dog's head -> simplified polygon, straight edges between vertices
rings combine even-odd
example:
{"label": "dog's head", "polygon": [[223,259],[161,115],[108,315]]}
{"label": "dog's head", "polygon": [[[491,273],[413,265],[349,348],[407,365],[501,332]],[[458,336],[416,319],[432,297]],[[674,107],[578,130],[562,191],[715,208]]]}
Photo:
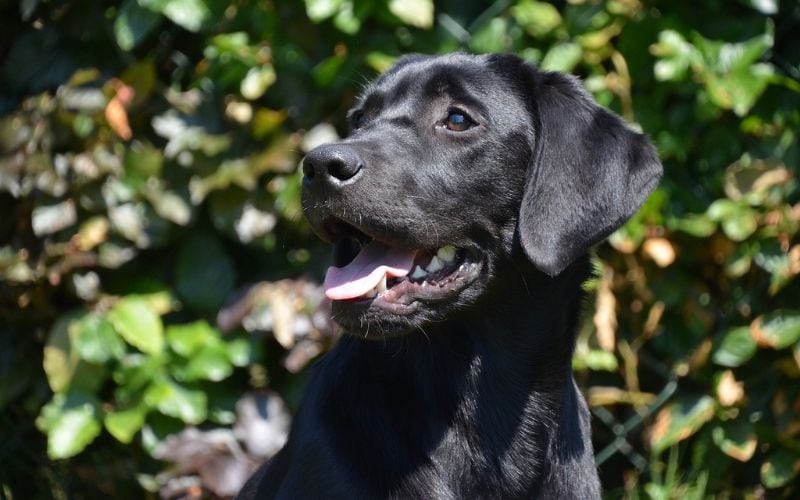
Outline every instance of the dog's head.
{"label": "dog's head", "polygon": [[348,331],[362,335],[400,333],[450,318],[455,312],[474,303],[515,255],[525,255],[539,271],[555,277],[592,245],[623,224],[635,212],[658,182],[662,168],[647,138],[629,129],[618,116],[598,106],[575,78],[558,73],[543,72],[511,55],[470,56],[459,54],[440,57],[407,56],[367,88],[349,115],[351,133],[343,141],[313,149],[304,160],[303,208],[316,234],[333,245],[334,262],[325,279],[326,295],[333,300],[333,317]]}

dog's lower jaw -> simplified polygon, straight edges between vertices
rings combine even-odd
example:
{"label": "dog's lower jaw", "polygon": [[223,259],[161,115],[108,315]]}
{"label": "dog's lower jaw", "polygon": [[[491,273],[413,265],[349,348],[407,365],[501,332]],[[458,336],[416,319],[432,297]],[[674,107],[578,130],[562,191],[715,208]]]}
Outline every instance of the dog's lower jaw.
{"label": "dog's lower jaw", "polygon": [[[591,445],[588,408],[572,380],[571,359],[582,293],[579,285],[588,274],[588,263],[583,259],[554,279],[526,271],[524,279],[504,277],[504,288],[510,293],[473,309],[458,322],[429,326],[428,335],[403,336],[380,342],[365,342],[355,337],[346,337],[318,363],[294,427],[304,431],[293,434],[287,447],[265,472],[263,482],[257,478],[245,489],[257,498],[600,498],[600,490]],[[528,318],[526,324],[519,324],[519,318]]]}

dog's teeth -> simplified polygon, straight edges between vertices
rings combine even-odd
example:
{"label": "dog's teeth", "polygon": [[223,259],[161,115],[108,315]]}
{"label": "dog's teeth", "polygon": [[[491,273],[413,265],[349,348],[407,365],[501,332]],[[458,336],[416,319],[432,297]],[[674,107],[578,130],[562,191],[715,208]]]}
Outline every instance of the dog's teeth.
{"label": "dog's teeth", "polygon": [[385,273],[382,278],[376,287],[377,292],[383,292],[387,290],[387,279]]}
{"label": "dog's teeth", "polygon": [[420,279],[426,277],[429,273],[424,270],[418,265],[417,265],[410,276],[413,279]]}
{"label": "dog's teeth", "polygon": [[444,266],[440,259],[436,256],[434,256],[431,260],[426,269],[429,273],[432,273],[441,270]]}
{"label": "dog's teeth", "polygon": [[369,298],[373,298],[377,296],[378,292],[377,287],[376,287],[365,293],[365,297]]}
{"label": "dog's teeth", "polygon": [[437,252],[437,256],[441,261],[446,262],[450,262],[454,260],[456,253],[456,248],[450,245],[447,245],[440,248]]}

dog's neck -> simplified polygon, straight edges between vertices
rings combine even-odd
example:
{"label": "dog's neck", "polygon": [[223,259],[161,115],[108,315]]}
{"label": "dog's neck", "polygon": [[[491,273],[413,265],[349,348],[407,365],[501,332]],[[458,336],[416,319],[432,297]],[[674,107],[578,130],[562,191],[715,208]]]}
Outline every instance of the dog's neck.
{"label": "dog's neck", "polygon": [[[309,396],[320,405],[318,409],[337,431],[331,438],[340,440],[333,445],[351,450],[356,470],[369,470],[387,460],[385,473],[403,477],[404,471],[391,470],[395,463],[427,465],[422,460],[450,464],[438,468],[446,471],[465,457],[482,457],[486,464],[464,463],[455,467],[476,475],[483,471],[486,477],[475,479],[489,488],[502,484],[521,484],[522,490],[508,496],[539,490],[548,466],[560,460],[551,450],[581,455],[583,443],[589,437],[585,422],[575,413],[580,405],[571,374],[571,359],[582,294],[580,286],[588,275],[588,261],[579,262],[554,279],[537,272],[514,272],[502,277],[502,289],[490,290],[483,295],[490,298],[457,321],[431,325],[416,334],[384,341],[366,341],[346,335],[322,363],[317,375],[328,382],[309,386],[326,388]],[[414,448],[385,448],[385,444],[398,442],[398,435],[407,435]],[[528,483],[506,480],[521,466]],[[562,441],[567,434],[574,436],[567,447]],[[358,446],[347,444],[346,440],[358,440]]]}

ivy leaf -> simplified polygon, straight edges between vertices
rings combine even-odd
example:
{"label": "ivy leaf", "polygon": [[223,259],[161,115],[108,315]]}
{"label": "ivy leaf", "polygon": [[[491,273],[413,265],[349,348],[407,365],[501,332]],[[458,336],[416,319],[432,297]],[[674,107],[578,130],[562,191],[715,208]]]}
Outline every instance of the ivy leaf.
{"label": "ivy leaf", "polygon": [[721,342],[713,352],[712,359],[718,365],[729,367],[736,367],[740,366],[746,362],[754,355],[757,350],[757,345],[751,334],[750,327],[745,326],[729,330],[723,337]]}
{"label": "ivy leaf", "polygon": [[123,50],[128,51],[133,49],[154,30],[161,20],[161,16],[149,9],[142,7],[138,0],[126,0],[121,7],[117,16],[114,22],[114,33],[117,43]]}
{"label": "ivy leaf", "polygon": [[577,43],[556,43],[547,53],[544,57],[541,64],[541,68],[548,71],[559,71],[568,72],[572,71],[582,58],[582,49]]}
{"label": "ivy leaf", "polygon": [[108,318],[115,329],[129,344],[148,354],[159,354],[163,349],[163,326],[160,318],[145,299],[135,296],[129,296],[119,301],[108,314]]}
{"label": "ivy leaf", "polygon": [[314,23],[318,23],[332,16],[337,12],[338,12],[344,0],[305,0],[306,12],[309,19]]}
{"label": "ivy leaf", "polygon": [[691,436],[713,417],[715,409],[715,403],[713,398],[707,395],[700,396],[688,396],[682,398],[659,411],[650,436],[650,445],[655,453],[659,453],[682,440]]}
{"label": "ivy leaf", "polygon": [[388,5],[390,12],[407,24],[420,28],[426,29],[433,26],[434,14],[434,5],[432,0],[390,0]]}
{"label": "ivy leaf", "polygon": [[558,10],[552,5],[548,3],[531,0],[521,0],[510,9],[513,17],[531,36],[538,38],[543,37],[560,26],[562,23],[562,19]]}
{"label": "ivy leaf", "polygon": [[712,432],[712,436],[713,440],[723,453],[741,462],[746,462],[751,459],[756,449],[758,441],[752,424],[744,418],[739,418],[734,421],[715,426]]}
{"label": "ivy leaf", "polygon": [[104,419],[104,424],[109,433],[122,443],[127,444],[131,442],[135,434],[141,429],[144,424],[147,411],[147,407],[143,405],[139,405],[128,409],[109,412]]}
{"label": "ivy leaf", "polygon": [[768,458],[762,465],[760,470],[761,480],[764,485],[768,488],[778,488],[789,484],[797,475],[800,470],[800,456],[785,449],[778,449],[770,454]]}
{"label": "ivy leaf", "polygon": [[125,345],[108,320],[99,314],[89,314],[76,322],[76,332],[74,344],[79,357],[84,360],[94,363],[104,363],[112,359],[119,359],[125,354]]}
{"label": "ivy leaf", "polygon": [[69,328],[73,321],[83,317],[86,312],[80,311],[74,311],[59,318],[53,325],[49,333],[43,354],[43,366],[50,388],[56,393],[64,391],[69,385],[79,361],[77,353],[73,351],[69,332]]}
{"label": "ivy leaf", "polygon": [[188,424],[194,425],[203,422],[207,415],[207,395],[202,391],[188,389],[166,379],[154,381],[145,393],[144,400],[147,406],[156,409],[165,415],[177,418]]}
{"label": "ivy leaf", "polygon": [[203,0],[138,0],[141,5],[153,11],[164,15],[173,22],[189,31],[195,32],[199,31],[202,26],[210,17],[211,13],[205,1]]}
{"label": "ivy leaf", "polygon": [[167,327],[166,336],[171,349],[178,354],[184,357],[189,358],[193,356],[201,349],[205,346],[219,341],[219,332],[205,321],[201,320],[193,323],[178,325],[171,325]]}
{"label": "ivy leaf", "polygon": [[231,363],[227,348],[221,343],[205,347],[192,356],[184,367],[175,367],[173,372],[178,379],[188,381],[204,380],[215,381],[220,381],[230,376],[233,371],[233,367]]}
{"label": "ivy leaf", "polygon": [[39,429],[47,434],[48,445],[47,450],[48,456],[53,459],[62,459],[71,457],[83,451],[100,433],[102,428],[98,401],[92,396],[80,392],[72,391],[66,394],[56,394],[50,402],[42,408],[40,415],[37,419],[36,424]]}
{"label": "ivy leaf", "polygon": [[792,345],[800,339],[800,312],[789,310],[776,310],[759,317],[754,320],[750,327],[752,336],[759,346],[777,349],[783,349]]}

